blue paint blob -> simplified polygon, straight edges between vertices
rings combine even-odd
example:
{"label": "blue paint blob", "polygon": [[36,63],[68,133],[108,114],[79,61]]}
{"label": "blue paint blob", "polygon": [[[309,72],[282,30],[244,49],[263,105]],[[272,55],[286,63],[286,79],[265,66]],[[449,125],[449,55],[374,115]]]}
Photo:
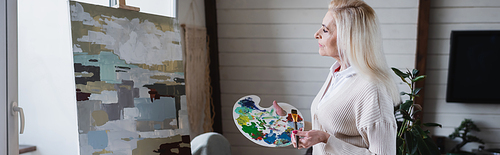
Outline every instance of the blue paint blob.
{"label": "blue paint blob", "polygon": [[281,138],[280,139],[291,141],[291,136],[290,132],[285,132],[283,133],[277,137]]}
{"label": "blue paint blob", "polygon": [[271,130],[272,131],[263,138],[265,142],[269,144],[273,144],[276,140],[276,134]]}
{"label": "blue paint blob", "polygon": [[246,107],[237,107],[235,110],[236,113],[241,115],[245,115],[249,113],[251,109],[249,109]]}
{"label": "blue paint blob", "polygon": [[255,103],[252,99],[252,98],[249,97],[245,99],[239,101],[238,104],[239,104],[243,107],[246,107],[250,109],[258,110],[264,112],[266,112],[266,110],[262,110],[256,107]]}
{"label": "blue paint blob", "polygon": [[105,149],[108,145],[108,136],[106,132],[107,131],[90,131],[87,133],[88,143],[89,145],[93,147],[93,149]]}

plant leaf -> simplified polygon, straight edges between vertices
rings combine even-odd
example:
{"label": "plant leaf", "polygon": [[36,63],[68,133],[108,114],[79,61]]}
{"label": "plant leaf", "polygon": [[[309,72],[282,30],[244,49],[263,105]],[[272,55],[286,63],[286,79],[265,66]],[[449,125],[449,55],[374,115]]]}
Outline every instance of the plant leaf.
{"label": "plant leaf", "polygon": [[413,90],[413,95],[417,95],[422,88],[423,87],[419,88],[415,88],[415,90]]}
{"label": "plant leaf", "polygon": [[419,138],[416,136],[414,136],[412,132],[404,132],[403,134],[407,145],[406,146],[406,150],[411,153],[409,154],[413,154],[415,153],[417,149],[416,150],[418,143],[415,143],[415,138]]}
{"label": "plant leaf", "polygon": [[416,82],[422,80],[426,78],[426,75],[422,75],[417,77],[413,79],[412,78],[412,82]]}
{"label": "plant leaf", "polygon": [[418,76],[419,70],[415,69],[414,70],[413,68],[412,75],[416,76],[417,74]]}
{"label": "plant leaf", "polygon": [[442,128],[442,125],[437,123],[425,123],[422,125],[429,127],[433,127],[438,126]]}
{"label": "plant leaf", "polygon": [[437,146],[432,139],[428,136],[427,136],[426,132],[422,130],[419,126],[414,126],[413,130],[412,131],[415,135],[419,135],[420,138],[416,138],[418,145],[418,149],[420,153],[420,154],[427,155],[440,155],[439,150]]}
{"label": "plant leaf", "polygon": [[411,99],[412,94],[405,92],[400,92],[400,95],[408,95]]}
{"label": "plant leaf", "polygon": [[407,111],[408,111],[411,106],[412,104],[413,106],[413,101],[409,100],[407,100],[402,104],[400,105],[400,109]]}
{"label": "plant leaf", "polygon": [[400,112],[400,114],[402,114],[404,119],[413,121],[411,117],[408,113],[407,111],[400,109],[396,110]]}
{"label": "plant leaf", "polygon": [[398,151],[397,149],[397,155],[403,155],[403,151],[405,150],[400,148],[404,148],[404,139],[401,138],[397,136],[396,138],[397,146]]}
{"label": "plant leaf", "polygon": [[421,130],[423,129],[419,126],[414,126],[413,130],[414,128],[417,132],[418,130],[418,132],[423,139],[429,138],[430,137],[426,134],[427,133],[423,131],[425,130]]}
{"label": "plant leaf", "polygon": [[426,145],[429,150],[429,155],[440,155],[440,153],[439,149],[432,139],[433,138],[427,138],[425,139],[424,140],[424,141]]}
{"label": "plant leaf", "polygon": [[409,76],[409,75],[404,73],[398,69],[393,67],[391,68],[393,71],[393,72],[404,80],[404,78],[410,77]]}
{"label": "plant leaf", "polygon": [[[417,104],[413,104],[415,108],[421,111],[422,109],[421,105]],[[415,111],[414,113],[416,113]]]}

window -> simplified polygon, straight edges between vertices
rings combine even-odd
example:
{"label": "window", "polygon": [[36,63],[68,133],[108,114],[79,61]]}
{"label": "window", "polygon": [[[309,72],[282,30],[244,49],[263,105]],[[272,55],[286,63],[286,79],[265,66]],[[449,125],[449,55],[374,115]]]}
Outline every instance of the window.
{"label": "window", "polygon": [[[126,5],[137,7],[139,7],[141,12],[159,15],[164,16],[175,17],[176,15],[176,0],[126,0]],[[75,0],[78,1],[93,4],[107,6],[113,6],[117,4],[118,0]]]}

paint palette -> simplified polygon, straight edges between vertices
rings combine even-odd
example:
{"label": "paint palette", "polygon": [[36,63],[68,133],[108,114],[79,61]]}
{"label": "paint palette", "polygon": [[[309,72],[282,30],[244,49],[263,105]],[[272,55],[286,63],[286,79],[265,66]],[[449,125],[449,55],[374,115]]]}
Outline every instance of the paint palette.
{"label": "paint palette", "polygon": [[[233,108],[233,117],[235,124],[241,133],[249,140],[259,145],[269,147],[283,147],[291,145],[291,135],[293,130],[295,130],[291,110],[296,108],[289,104],[285,103],[278,103],[287,114],[287,116],[280,116],[276,114],[276,110],[272,106],[268,108],[259,107],[260,99],[257,95],[249,95],[239,99],[235,104]],[[298,124],[297,122],[298,129],[302,129],[304,125],[304,121],[301,113],[297,109],[298,117]]]}

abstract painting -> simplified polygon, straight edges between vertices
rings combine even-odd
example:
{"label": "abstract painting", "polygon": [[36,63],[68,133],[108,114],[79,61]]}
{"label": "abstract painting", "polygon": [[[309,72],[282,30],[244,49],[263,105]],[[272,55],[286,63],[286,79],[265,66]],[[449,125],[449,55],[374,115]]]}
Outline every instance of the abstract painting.
{"label": "abstract painting", "polygon": [[297,109],[298,117],[297,129],[295,127],[291,113],[291,110],[296,108],[287,103],[278,103],[282,109],[288,113],[287,116],[281,116],[277,115],[273,107],[263,108],[259,106],[260,98],[255,95],[250,95],[240,98],[233,107],[233,119],[240,132],[249,140],[259,145],[269,147],[283,147],[291,145],[291,134],[293,130],[295,130],[303,129],[304,125],[302,114]]}
{"label": "abstract painting", "polygon": [[72,41],[75,74],[80,154],[85,155],[113,154],[126,155],[143,155],[190,154],[188,117],[185,93],[184,72],[181,42],[181,37],[177,21],[173,18],[108,7],[93,5],[74,1],[70,1]]}

